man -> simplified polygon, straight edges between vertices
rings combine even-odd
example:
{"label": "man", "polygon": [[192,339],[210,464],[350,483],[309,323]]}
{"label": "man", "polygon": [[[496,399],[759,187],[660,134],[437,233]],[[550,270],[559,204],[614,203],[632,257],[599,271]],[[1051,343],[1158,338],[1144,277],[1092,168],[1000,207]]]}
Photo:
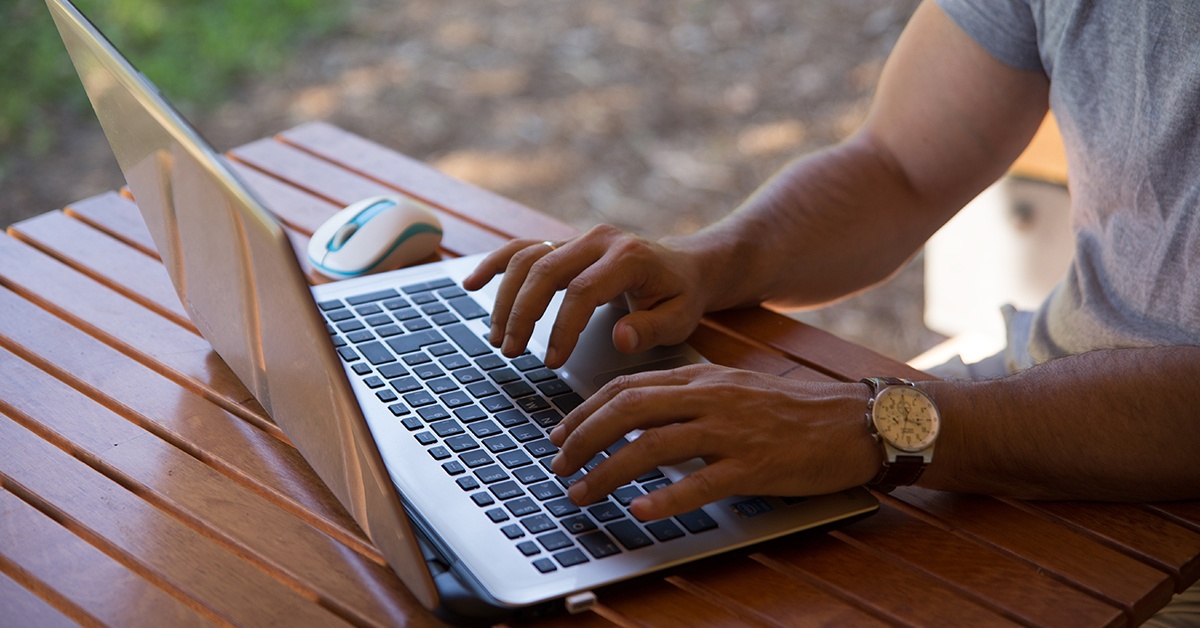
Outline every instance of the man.
{"label": "man", "polygon": [[[466,284],[475,289],[503,271],[490,340],[509,356],[520,353],[555,290],[567,290],[545,357],[549,366],[562,365],[594,308],[624,294],[633,307],[612,332],[617,348],[630,352],[685,340],[705,312],[766,302],[783,306],[813,306],[839,299],[885,280],[961,207],[1008,169],[1052,105],[1068,146],[1077,256],[1067,276],[1034,317],[1024,317],[1029,346],[1013,347],[1021,371],[993,381],[918,381],[940,412],[942,423],[935,454],[917,483],[928,488],[1039,499],[1158,500],[1200,498],[1200,242],[1200,4],[1184,1],[1135,3],[1035,0],[941,0],[920,5],[885,67],[867,122],[850,140],[786,166],[724,220],[694,234],[650,242],[605,226],[563,243],[511,242],[486,259]],[[649,520],[681,513],[730,494],[817,495],[873,481],[885,465],[885,453],[862,418],[873,389],[861,383],[804,383],[710,365],[617,379],[567,417],[550,437],[562,448],[552,468],[568,476],[630,429],[645,433],[590,472],[568,492],[577,504],[592,502],[656,465],[702,457],[710,464],[687,478],[633,501],[634,516]]]}

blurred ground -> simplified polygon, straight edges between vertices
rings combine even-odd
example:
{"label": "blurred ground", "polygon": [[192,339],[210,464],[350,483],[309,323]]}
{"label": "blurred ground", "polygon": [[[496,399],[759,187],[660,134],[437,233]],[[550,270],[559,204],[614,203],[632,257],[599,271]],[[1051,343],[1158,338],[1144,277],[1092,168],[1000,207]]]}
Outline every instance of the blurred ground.
{"label": "blurred ground", "polygon": [[[190,117],[217,148],[228,148],[312,119],[324,119],[583,228],[605,221],[650,236],[691,231],[722,216],[787,160],[844,138],[860,124],[884,61],[917,0],[613,0],[607,3],[578,0],[354,0],[350,24],[337,36],[304,50],[277,76],[248,85],[217,111]],[[122,181],[96,123],[63,123],[65,137],[45,158],[25,160],[0,183],[0,223],[5,224],[120,185]],[[922,268],[918,258],[886,285],[833,306],[796,316],[895,358],[909,359],[940,339],[922,326]]]}

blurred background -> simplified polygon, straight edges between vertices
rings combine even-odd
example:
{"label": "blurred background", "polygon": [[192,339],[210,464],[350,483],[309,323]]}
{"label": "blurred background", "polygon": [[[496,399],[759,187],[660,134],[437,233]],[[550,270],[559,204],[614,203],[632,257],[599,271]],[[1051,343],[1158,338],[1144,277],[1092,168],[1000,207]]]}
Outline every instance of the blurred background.
{"label": "blurred background", "polygon": [[[76,0],[81,9],[150,77],[218,149],[226,149],[320,118],[580,227],[607,222],[650,237],[692,231],[721,217],[786,161],[847,137],[863,120],[882,65],[918,0],[402,0]],[[124,184],[41,0],[4,0],[0,7],[0,226]],[[909,359],[943,339],[923,326],[922,258],[918,256],[888,284],[835,305],[795,316],[895,358]]]}

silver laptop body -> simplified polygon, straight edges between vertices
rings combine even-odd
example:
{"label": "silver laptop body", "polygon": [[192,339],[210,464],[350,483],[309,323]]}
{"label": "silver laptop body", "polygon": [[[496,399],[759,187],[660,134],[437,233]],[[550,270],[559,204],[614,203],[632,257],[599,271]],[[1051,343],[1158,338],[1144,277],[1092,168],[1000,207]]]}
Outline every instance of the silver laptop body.
{"label": "silver laptop body", "polygon": [[[379,334],[372,347],[396,347],[365,319],[381,314],[394,316],[401,300],[418,309],[414,293],[449,302],[447,287],[413,291],[432,282],[457,284],[478,262],[473,256],[310,288],[283,227],[244,186],[215,151],[67,0],[46,1],[180,298],[199,330],[297,447],[423,605],[451,619],[489,619],[562,607],[564,599],[587,600],[597,587],[745,545],[874,512],[879,504],[863,489],[797,500],[736,496],[704,507],[701,517],[712,526],[671,520],[652,529],[626,515],[618,538],[609,507],[603,515],[580,511],[595,526],[581,531],[576,513],[550,512],[550,501],[564,507],[561,499],[529,494],[534,485],[550,491],[558,480],[535,460],[522,467],[479,437],[471,455],[488,454],[488,465],[454,467],[461,453],[449,445],[465,443],[430,427],[467,406],[449,407],[426,422],[414,407],[399,415],[395,406],[414,392],[442,398],[429,381],[460,384],[463,395],[483,394],[446,368],[443,376],[415,377],[402,353],[389,360],[349,340],[340,323],[353,318],[365,332]],[[608,306],[595,315],[568,364],[553,374],[584,398],[617,374],[655,368],[670,368],[702,359],[687,347],[662,348],[637,356],[620,355],[611,345],[611,327],[621,312]],[[431,324],[440,337],[421,346],[432,364],[450,364],[444,351],[455,350],[498,389],[488,393],[489,405],[534,416],[539,412],[522,394],[508,391],[466,346],[468,333],[478,339],[487,332],[484,316],[476,315],[443,327]],[[482,468],[496,467],[520,495],[498,494],[494,478],[465,489],[462,478],[477,478]],[[531,343],[532,358],[541,355],[557,303],[556,299]],[[670,468],[641,488],[679,478],[700,461]],[[486,289],[472,296],[480,307],[489,308],[495,296]],[[540,515],[558,527],[534,531],[527,523]],[[510,508],[519,498],[538,509],[532,513]],[[463,421],[467,428],[454,435],[470,437],[479,424]],[[525,482],[538,465],[549,478]],[[570,545],[552,549],[543,541],[551,536]],[[511,451],[525,451],[529,440],[515,440]],[[397,322],[396,339],[414,334]],[[668,525],[683,534],[658,538]],[[401,394],[400,380],[420,387]],[[649,543],[629,543],[631,530]],[[549,409],[566,412],[559,402],[553,397]],[[325,319],[335,309],[350,318]],[[565,552],[584,561],[567,565]],[[482,398],[468,397],[472,406],[484,405]],[[499,366],[520,375],[523,367]],[[438,460],[439,447],[452,455]]]}

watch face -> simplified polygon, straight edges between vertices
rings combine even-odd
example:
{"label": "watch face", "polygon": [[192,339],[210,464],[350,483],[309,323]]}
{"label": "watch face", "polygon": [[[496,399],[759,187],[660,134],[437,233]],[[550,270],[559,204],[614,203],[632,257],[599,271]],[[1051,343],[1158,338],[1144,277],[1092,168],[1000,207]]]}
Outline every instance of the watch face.
{"label": "watch face", "polygon": [[910,386],[893,386],[881,391],[875,401],[872,413],[872,419],[880,437],[893,447],[906,452],[918,452],[931,446],[935,439],[939,428],[940,418],[936,408],[930,399],[921,391]]}

